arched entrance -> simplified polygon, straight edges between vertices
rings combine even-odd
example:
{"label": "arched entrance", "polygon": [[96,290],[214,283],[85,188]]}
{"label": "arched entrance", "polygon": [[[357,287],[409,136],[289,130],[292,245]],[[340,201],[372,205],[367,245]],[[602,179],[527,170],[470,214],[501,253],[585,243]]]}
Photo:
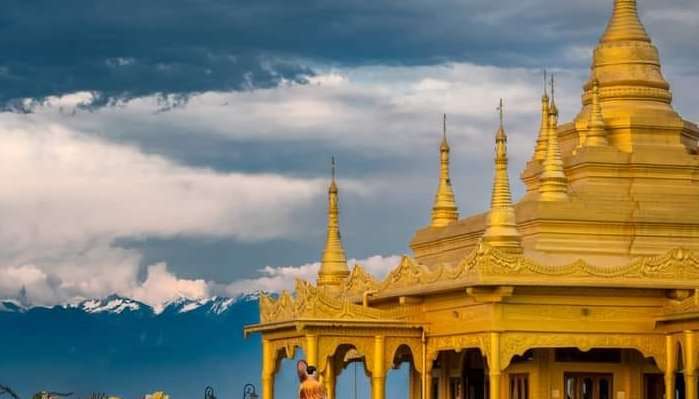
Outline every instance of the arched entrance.
{"label": "arched entrance", "polygon": [[403,344],[398,347],[394,353],[390,368],[387,374],[387,387],[391,387],[387,391],[386,399],[394,399],[419,398],[421,390],[420,377],[419,373],[415,370],[414,359],[411,349],[408,345]]}
{"label": "arched entrance", "polygon": [[343,344],[338,347],[335,354],[337,374],[336,379],[336,399],[368,399],[371,395],[370,377],[366,368],[364,355],[353,346],[348,344]]}

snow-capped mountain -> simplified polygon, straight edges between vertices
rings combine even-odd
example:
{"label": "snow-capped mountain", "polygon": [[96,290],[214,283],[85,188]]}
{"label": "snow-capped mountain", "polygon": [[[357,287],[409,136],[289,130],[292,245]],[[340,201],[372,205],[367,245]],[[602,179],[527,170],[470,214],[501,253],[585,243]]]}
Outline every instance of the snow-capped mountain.
{"label": "snow-capped mountain", "polygon": [[[155,308],[136,300],[114,294],[100,299],[89,299],[74,303],[60,305],[54,307],[69,310],[75,310],[90,314],[122,314],[138,312],[143,314],[156,316],[162,314],[180,314],[194,312],[215,315],[221,315],[225,313],[235,304],[239,302],[246,302],[255,301],[259,298],[256,294],[244,295],[232,298],[216,296],[207,298],[197,299],[180,298],[163,304]],[[23,304],[19,301],[14,299],[0,300],[0,312],[25,312],[36,307]]]}
{"label": "snow-capped mountain", "polygon": [[205,298],[197,300],[193,300],[185,298],[181,298],[166,304],[163,309],[162,313],[186,313],[194,311],[202,311],[206,313],[219,315],[225,312],[235,303],[241,300],[246,300],[243,298],[231,298],[214,296],[216,297]]}
{"label": "snow-capped mountain", "polygon": [[136,311],[143,310],[152,311],[152,307],[137,301],[116,295],[111,295],[102,299],[93,299],[85,300],[75,304],[64,305],[65,308],[79,309],[87,313],[109,313],[120,314],[126,311]]}

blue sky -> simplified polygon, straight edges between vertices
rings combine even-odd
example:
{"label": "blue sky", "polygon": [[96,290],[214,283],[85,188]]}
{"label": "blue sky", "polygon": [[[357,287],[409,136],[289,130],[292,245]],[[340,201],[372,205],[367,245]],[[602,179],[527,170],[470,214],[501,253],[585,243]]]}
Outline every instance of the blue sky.
{"label": "blue sky", "polygon": [[[7,0],[0,14],[0,99],[0,187],[0,297],[17,297],[24,286],[29,303],[50,304],[120,293],[155,305],[179,296],[232,295],[254,289],[276,290],[291,286],[292,277],[312,277],[323,245],[326,189],[331,153],[337,157],[342,206],[342,232],[347,253],[380,275],[397,263],[397,255],[407,253],[412,232],[427,222],[436,182],[441,113],[447,112],[453,158],[452,179],[462,215],[487,208],[497,99],[504,98],[514,192],[522,192],[517,175],[534,147],[543,67],[558,73],[561,120],[572,119],[579,106],[580,87],[587,76],[591,52],[609,17],[612,0],[532,0],[348,1],[218,0],[149,1]],[[686,119],[699,121],[699,26],[699,4],[694,0],[639,0],[641,17],[661,53],[665,75],[672,85],[676,107]]]}

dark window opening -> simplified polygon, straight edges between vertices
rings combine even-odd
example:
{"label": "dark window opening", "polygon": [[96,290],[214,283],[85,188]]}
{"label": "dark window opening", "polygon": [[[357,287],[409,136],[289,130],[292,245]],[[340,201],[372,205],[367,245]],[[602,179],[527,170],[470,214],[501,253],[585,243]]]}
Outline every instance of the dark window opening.
{"label": "dark window opening", "polygon": [[522,355],[516,355],[512,358],[511,363],[513,364],[522,363],[530,361],[534,359],[534,351],[532,350],[528,350]]}
{"label": "dark window opening", "polygon": [[555,358],[556,362],[572,362],[595,363],[621,363],[621,349],[594,349],[584,352],[576,348],[562,348],[555,350]]}

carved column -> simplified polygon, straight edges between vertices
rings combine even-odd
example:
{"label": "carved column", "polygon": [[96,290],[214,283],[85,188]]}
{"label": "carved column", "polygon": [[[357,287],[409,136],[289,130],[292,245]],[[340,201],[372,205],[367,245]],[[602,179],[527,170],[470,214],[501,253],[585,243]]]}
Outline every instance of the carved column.
{"label": "carved column", "polygon": [[385,399],[385,378],[386,374],[385,365],[385,336],[376,336],[374,342],[373,362],[372,373],[372,378],[371,382],[372,386],[372,399]]}
{"label": "carved column", "polygon": [[488,355],[488,366],[490,394],[489,399],[501,399],[501,376],[500,353],[500,333],[490,333],[490,339],[491,343],[490,347],[490,351]]}
{"label": "carved column", "polygon": [[319,366],[318,347],[318,335],[306,335],[306,346],[304,349],[306,357],[306,362],[310,365],[317,367]]}
{"label": "carved column", "polygon": [[274,378],[275,370],[274,370],[276,361],[275,356],[276,355],[272,349],[271,343],[267,339],[263,339],[262,344],[262,373],[261,377],[262,387],[262,399],[273,399],[274,395]]}
{"label": "carved column", "polygon": [[695,342],[694,331],[685,331],[685,352],[684,356],[685,358],[685,366],[684,375],[685,381],[686,399],[697,399],[697,389],[696,368],[697,364]]}
{"label": "carved column", "polygon": [[675,373],[677,361],[676,360],[676,348],[675,348],[672,336],[666,336],[666,361],[664,378],[665,380],[665,391],[666,389],[665,398],[668,399],[674,399],[675,395]]}
{"label": "carved column", "polygon": [[327,395],[327,399],[335,399],[335,386],[336,382],[335,361],[334,356],[330,356],[328,359],[324,374],[324,384],[326,389]]}

